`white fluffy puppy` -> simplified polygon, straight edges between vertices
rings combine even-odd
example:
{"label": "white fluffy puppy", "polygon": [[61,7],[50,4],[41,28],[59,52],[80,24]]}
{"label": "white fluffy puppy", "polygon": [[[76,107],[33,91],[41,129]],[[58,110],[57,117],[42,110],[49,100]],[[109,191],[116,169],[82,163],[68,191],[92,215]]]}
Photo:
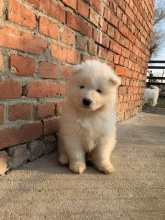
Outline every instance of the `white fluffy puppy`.
{"label": "white fluffy puppy", "polygon": [[148,102],[153,106],[155,106],[157,104],[157,100],[159,96],[159,88],[155,86],[151,86],[154,88],[152,89],[147,88],[149,89],[145,89],[144,96],[144,103],[143,104],[147,103]]}
{"label": "white fluffy puppy", "polygon": [[59,136],[60,140],[59,153],[59,162],[63,165],[69,163],[70,170],[76,173],[82,173],[86,168],[85,155],[88,151],[90,159],[97,169],[102,172],[108,174],[113,172],[113,167],[110,161],[110,155],[115,145],[116,123],[115,109],[116,97],[116,88],[120,83],[120,79],[109,66],[98,61],[94,60],[89,60],[81,64],[74,66],[74,72],[71,78],[69,79],[67,87],[67,100],[63,108],[60,124],[60,129]]}

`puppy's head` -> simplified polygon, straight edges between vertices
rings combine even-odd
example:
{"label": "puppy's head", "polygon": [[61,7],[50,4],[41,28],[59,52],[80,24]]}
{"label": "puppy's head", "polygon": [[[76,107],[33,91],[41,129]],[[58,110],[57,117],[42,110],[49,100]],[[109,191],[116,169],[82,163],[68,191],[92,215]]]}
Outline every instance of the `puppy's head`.
{"label": "puppy's head", "polygon": [[119,78],[110,67],[105,64],[95,60],[90,60],[78,65],[74,66],[74,72],[68,83],[67,92],[67,97],[71,105],[80,111],[96,112],[99,111],[103,111],[110,108],[115,105],[116,97],[116,87],[121,83]]}

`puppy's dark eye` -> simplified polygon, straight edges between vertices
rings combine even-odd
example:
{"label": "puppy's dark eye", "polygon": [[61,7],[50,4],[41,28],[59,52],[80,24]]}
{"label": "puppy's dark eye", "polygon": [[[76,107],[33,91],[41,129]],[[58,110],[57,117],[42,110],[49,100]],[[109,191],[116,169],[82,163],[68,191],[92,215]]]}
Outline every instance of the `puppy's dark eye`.
{"label": "puppy's dark eye", "polygon": [[99,89],[95,90],[99,93],[103,92]]}
{"label": "puppy's dark eye", "polygon": [[82,89],[85,87],[83,85],[79,87]]}

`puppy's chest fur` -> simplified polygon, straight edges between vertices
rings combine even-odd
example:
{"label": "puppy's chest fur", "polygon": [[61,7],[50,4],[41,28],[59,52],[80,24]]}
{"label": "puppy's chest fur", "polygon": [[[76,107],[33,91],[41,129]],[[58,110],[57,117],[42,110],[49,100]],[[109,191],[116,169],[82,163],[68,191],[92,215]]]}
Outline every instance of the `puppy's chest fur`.
{"label": "puppy's chest fur", "polygon": [[105,122],[103,120],[99,119],[95,120],[89,118],[85,118],[83,119],[77,119],[77,121],[76,122],[79,127],[79,132],[78,134],[81,140],[83,147],[86,151],[91,151],[97,144],[102,135],[105,134],[105,126],[104,128]]}

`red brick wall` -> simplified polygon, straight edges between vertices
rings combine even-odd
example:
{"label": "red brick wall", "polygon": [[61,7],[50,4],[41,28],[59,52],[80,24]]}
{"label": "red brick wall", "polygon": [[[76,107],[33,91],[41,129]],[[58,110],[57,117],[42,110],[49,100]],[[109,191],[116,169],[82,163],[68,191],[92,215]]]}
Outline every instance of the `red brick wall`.
{"label": "red brick wall", "polygon": [[117,104],[116,108],[118,122],[135,114],[141,110],[146,77],[147,64],[149,57],[149,49],[153,18],[154,0],[63,0],[0,0],[0,106],[0,149],[6,148],[40,138],[44,135],[49,135],[58,130],[58,119],[60,115],[65,95],[65,87],[67,80],[71,74],[71,66],[87,59],[96,58],[104,61],[114,69],[118,75],[122,76],[122,84],[118,90]]}

